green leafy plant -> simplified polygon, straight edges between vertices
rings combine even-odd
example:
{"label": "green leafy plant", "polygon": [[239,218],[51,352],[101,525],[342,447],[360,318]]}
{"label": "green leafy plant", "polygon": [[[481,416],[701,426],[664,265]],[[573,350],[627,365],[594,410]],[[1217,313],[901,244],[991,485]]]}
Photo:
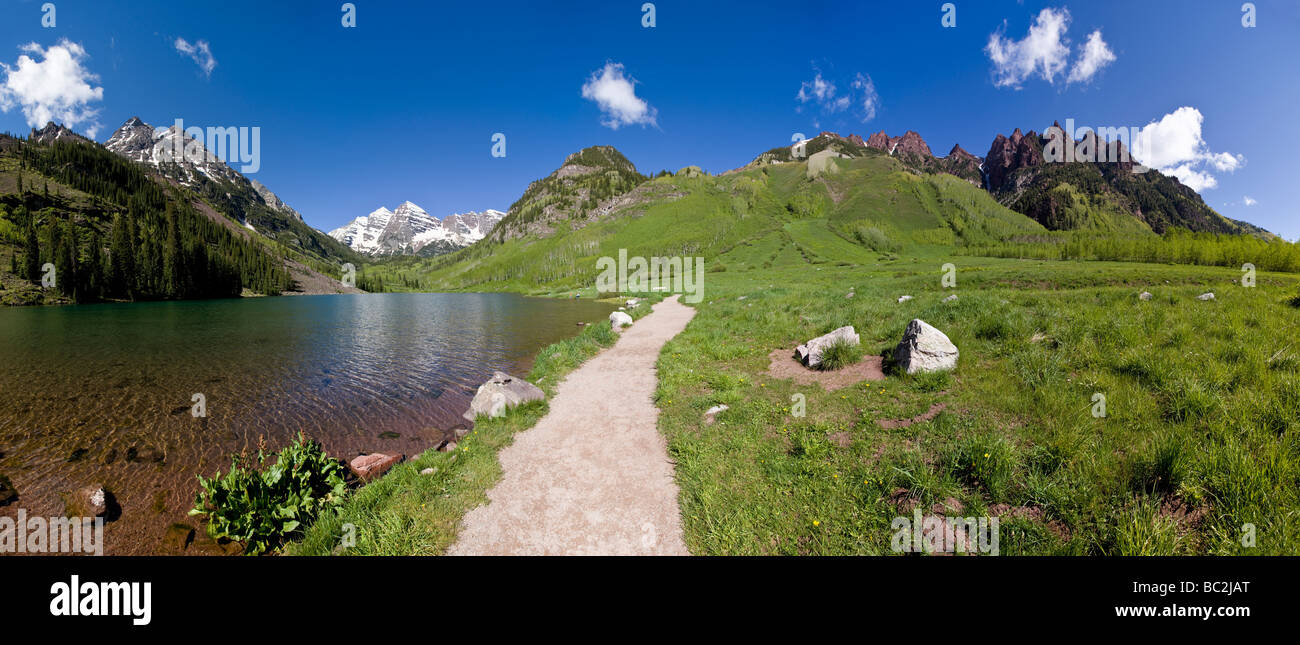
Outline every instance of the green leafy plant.
{"label": "green leafy plant", "polygon": [[270,455],[259,449],[255,463],[246,468],[242,463],[246,458],[241,455],[233,456],[230,471],[224,475],[216,474],[210,479],[198,477],[201,489],[196,496],[195,507],[188,513],[192,516],[206,516],[208,534],[214,539],[226,539],[245,542],[245,554],[255,555],[277,548],[290,536],[300,531],[323,513],[337,509],[341,504],[346,491],[341,464],[325,453],[319,443],[305,439],[300,433],[293,443],[274,455],[274,463],[267,465]]}

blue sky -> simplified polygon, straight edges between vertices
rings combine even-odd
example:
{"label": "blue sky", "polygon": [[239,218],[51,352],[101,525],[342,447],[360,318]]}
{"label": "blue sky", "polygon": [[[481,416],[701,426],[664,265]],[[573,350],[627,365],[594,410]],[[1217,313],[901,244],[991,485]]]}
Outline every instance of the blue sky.
{"label": "blue sky", "polygon": [[[262,167],[254,176],[326,231],[377,208],[411,200],[436,215],[509,206],[531,181],[554,170],[568,153],[596,143],[614,145],[645,173],[695,164],[715,173],[742,165],[767,148],[789,144],[792,134],[830,129],[844,134],[917,130],[939,155],[957,144],[982,157],[996,133],[1043,128],[1057,120],[1091,126],[1138,127],[1161,121],[1166,166],[1193,173],[1207,203],[1229,217],[1251,221],[1293,240],[1300,236],[1300,187],[1294,144],[1300,140],[1296,110],[1300,97],[1300,2],[1256,0],[1255,28],[1244,28],[1240,0],[1103,1],[955,0],[956,27],[944,28],[942,2],[655,2],[655,28],[642,27],[642,1],[440,3],[355,0],[357,27],[343,28],[341,2],[117,2],[54,0],[56,26],[42,27],[42,0],[0,0],[0,83],[20,69],[20,55],[41,63],[62,41],[81,47],[77,73],[94,74],[66,106],[28,86],[0,91],[0,130],[25,133],[41,105],[56,101],[101,143],[131,115],[155,125],[260,126]],[[1083,66],[1084,46],[1098,29],[1104,52]],[[612,75],[587,99],[582,88],[609,64]],[[493,133],[506,134],[506,158],[491,157]],[[1000,46],[1002,66],[993,61],[991,38]],[[1035,24],[1045,36],[1023,42]],[[193,56],[177,49],[182,38]]]}

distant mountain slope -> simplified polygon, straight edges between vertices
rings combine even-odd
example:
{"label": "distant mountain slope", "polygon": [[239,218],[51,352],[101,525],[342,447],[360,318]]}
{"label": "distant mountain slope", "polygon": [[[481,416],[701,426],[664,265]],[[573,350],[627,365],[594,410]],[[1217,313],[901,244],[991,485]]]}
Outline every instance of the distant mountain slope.
{"label": "distant mountain slope", "polygon": [[[226,202],[215,202],[160,173],[153,164],[134,161],[52,123],[26,139],[0,135],[0,261],[0,279],[4,284],[4,301],[9,304],[108,299],[174,299],[239,296],[242,291],[262,294],[353,291],[338,284],[338,267],[326,255],[303,252],[241,225],[241,219],[222,209]],[[40,267],[47,262],[57,267],[55,289],[38,288]],[[214,182],[192,182],[193,187],[213,187]],[[329,240],[335,247],[354,258],[350,251]]]}
{"label": "distant mountain slope", "polygon": [[[305,224],[300,214],[263,185],[249,179],[224,162],[197,140],[189,139],[173,125],[166,128],[156,128],[135,116],[125,122],[104,144],[105,148],[129,159],[151,166],[162,176],[200,195],[218,211],[291,249],[301,252],[314,259],[336,265],[346,261],[360,262],[358,256],[326,234]],[[195,152],[178,155],[174,151],[187,148]]]}
{"label": "distant mountain slope", "polygon": [[[589,148],[568,158],[560,169],[533,184],[511,210],[511,216],[530,212],[531,220],[505,218],[489,238],[453,254],[376,268],[386,284],[403,283],[434,290],[473,289],[480,284],[528,292],[591,287],[599,257],[617,257],[622,249],[630,256],[704,257],[708,271],[741,270],[785,262],[809,264],[877,262],[883,256],[908,246],[988,242],[1003,236],[1045,232],[1041,225],[996,203],[984,190],[948,175],[919,174],[883,151],[835,139],[812,140],[814,162],[779,160],[787,155],[777,148],[745,168],[713,177],[694,167],[640,181],[627,190],[593,191],[593,178],[606,177],[629,181],[639,176],[617,151],[607,147]],[[596,207],[577,207],[590,199]],[[595,163],[585,153],[597,151]]]}
{"label": "distant mountain slope", "polygon": [[[996,135],[985,158],[976,157],[956,144],[946,157],[935,157],[919,134],[910,131],[896,138],[879,131],[865,140],[856,135],[843,136],[827,131],[810,140],[763,153],[744,168],[791,161],[828,149],[853,158],[881,154],[897,159],[904,166],[923,173],[951,174],[989,191],[999,202],[1053,230],[1086,230],[1161,233],[1175,227],[1194,231],[1272,236],[1263,229],[1222,216],[1207,205],[1198,193],[1158,171],[1147,171],[1131,161],[1047,163],[1043,158],[1044,138],[1033,132],[1023,135],[1018,128],[1010,136]],[[1123,144],[1099,144],[1117,158]],[[1082,141],[1098,149],[1095,133]]]}
{"label": "distant mountain slope", "polygon": [[589,220],[603,217],[616,207],[616,199],[647,180],[622,154],[611,146],[593,146],[569,155],[559,168],[546,177],[533,182],[509,209],[506,215],[489,236],[492,241],[501,242],[533,234],[547,234],[564,225],[581,226]]}
{"label": "distant mountain slope", "polygon": [[[1224,217],[1207,205],[1198,193],[1173,178],[1157,171],[1145,169],[1131,161],[1045,162],[1042,152],[1046,143],[1044,137],[1032,131],[1023,135],[1017,128],[1010,137],[997,135],[985,160],[985,167],[988,171],[988,189],[1002,202],[1055,230],[1083,229],[1149,231],[1160,233],[1175,227],[1201,232],[1266,235],[1263,229]],[[1090,132],[1075,145],[1088,145],[1093,150],[1106,150],[1105,159],[1128,159],[1121,142],[1100,142],[1095,134]]]}
{"label": "distant mountain slope", "polygon": [[430,215],[416,204],[407,201],[392,211],[382,207],[339,228],[329,232],[330,236],[358,252],[371,256],[408,255],[413,254],[430,256],[450,252],[467,246],[485,237],[504,216],[502,212],[490,209],[484,211],[448,215],[441,220]]}

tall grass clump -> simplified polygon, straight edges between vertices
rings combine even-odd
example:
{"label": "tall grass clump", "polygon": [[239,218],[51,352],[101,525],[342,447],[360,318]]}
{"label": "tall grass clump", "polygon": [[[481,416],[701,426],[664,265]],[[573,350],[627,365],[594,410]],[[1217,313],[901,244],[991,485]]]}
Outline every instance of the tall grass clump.
{"label": "tall grass clump", "polygon": [[858,362],[864,356],[864,350],[860,344],[838,339],[822,350],[821,362],[818,368],[824,371],[838,370]]}

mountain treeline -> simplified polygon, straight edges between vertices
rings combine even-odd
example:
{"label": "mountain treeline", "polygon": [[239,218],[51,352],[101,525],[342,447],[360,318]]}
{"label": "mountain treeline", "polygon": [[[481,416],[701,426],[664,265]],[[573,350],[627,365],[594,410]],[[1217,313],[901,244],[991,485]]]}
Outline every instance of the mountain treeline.
{"label": "mountain treeline", "polygon": [[[245,288],[270,296],[293,286],[282,257],[197,211],[179,190],[155,182],[138,166],[98,146],[72,141],[57,141],[45,146],[28,142],[18,148],[16,194],[0,197],[0,236],[20,249],[11,256],[10,271],[39,285],[46,276],[53,277],[53,288],[79,303],[110,299],[142,300],[235,297]],[[60,193],[58,183],[88,194],[91,203]],[[54,194],[50,192],[50,181],[56,182]]]}
{"label": "mountain treeline", "polygon": [[1260,270],[1294,272],[1300,272],[1300,246],[1278,238],[1266,240],[1250,235],[1205,233],[1176,228],[1167,231],[1162,235],[1103,235],[1093,231],[1053,232],[1010,239],[1002,243],[962,248],[959,252],[968,255],[1032,259],[1123,261],[1221,266],[1239,268],[1250,263]]}

